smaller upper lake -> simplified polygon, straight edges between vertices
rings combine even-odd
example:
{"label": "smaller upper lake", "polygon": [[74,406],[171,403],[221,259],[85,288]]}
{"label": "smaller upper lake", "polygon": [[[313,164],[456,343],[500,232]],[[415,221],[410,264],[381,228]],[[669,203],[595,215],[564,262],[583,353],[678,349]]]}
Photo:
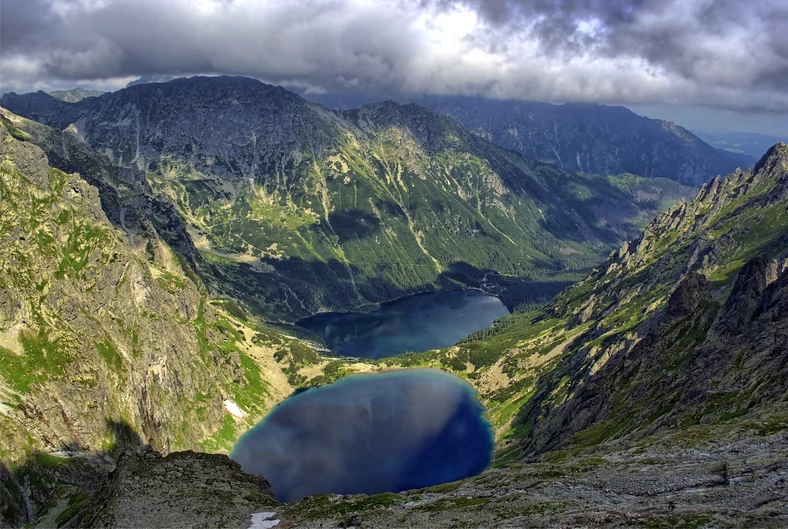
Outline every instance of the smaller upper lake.
{"label": "smaller upper lake", "polygon": [[383,304],[377,310],[363,313],[324,313],[300,320],[297,324],[321,335],[332,352],[339,355],[352,357],[377,358],[396,356],[409,351],[416,352],[451,346],[475,331],[491,326],[495,319],[509,314],[508,310],[499,299],[477,290],[465,290],[417,294]]}
{"label": "smaller upper lake", "polygon": [[493,434],[489,423],[484,417],[484,408],[475,397],[476,391],[461,378],[437,370],[419,369],[375,374],[352,375],[334,383],[292,395],[238,440],[230,455],[246,472],[264,476],[271,483],[276,499],[286,502],[295,501],[309,495],[323,493],[341,494],[395,492],[454,481],[480,473],[491,462],[493,451]]}

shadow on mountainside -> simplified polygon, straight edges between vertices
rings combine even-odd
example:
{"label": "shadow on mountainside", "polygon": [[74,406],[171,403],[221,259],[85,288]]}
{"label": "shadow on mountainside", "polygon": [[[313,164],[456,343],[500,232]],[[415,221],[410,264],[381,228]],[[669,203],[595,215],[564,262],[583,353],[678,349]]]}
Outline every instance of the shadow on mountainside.
{"label": "shadow on mountainside", "polygon": [[264,261],[274,270],[263,271],[251,264],[227,261],[205,262],[210,275],[215,278],[215,290],[241,301],[252,315],[272,322],[291,323],[322,311],[361,311],[373,308],[376,304],[419,293],[477,288],[500,298],[511,312],[521,311],[547,302],[556,294],[588,273],[590,269],[544,271],[540,270],[529,270],[529,276],[505,275],[490,269],[480,268],[463,261],[456,261],[439,273],[381,263],[376,264],[374,273],[366,274],[356,266],[333,259],[322,261],[290,257]]}
{"label": "shadow on mountainside", "polygon": [[127,422],[108,419],[105,426],[110,437],[105,449],[85,452],[75,451],[76,443],[66,442],[58,452],[36,451],[23,461],[16,463],[0,460],[0,525],[1,529],[21,527],[28,524],[69,499],[69,507],[51,521],[52,525],[59,525],[69,519],[83,503],[71,504],[75,498],[85,500],[99,489],[107,475],[113,470],[118,457],[126,451],[142,453],[150,449],[143,441],[138,431]]}

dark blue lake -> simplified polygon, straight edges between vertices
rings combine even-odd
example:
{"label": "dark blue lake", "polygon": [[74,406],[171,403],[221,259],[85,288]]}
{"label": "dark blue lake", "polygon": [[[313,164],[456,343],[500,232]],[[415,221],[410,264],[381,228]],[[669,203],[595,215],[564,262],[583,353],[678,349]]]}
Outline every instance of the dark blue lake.
{"label": "dark blue lake", "polygon": [[476,290],[417,294],[383,304],[376,311],[361,313],[324,313],[300,320],[297,324],[321,335],[332,352],[339,355],[352,357],[379,358],[399,355],[409,351],[418,352],[453,345],[471,333],[491,326],[495,319],[510,313],[499,299]]}
{"label": "dark blue lake", "polygon": [[484,407],[475,399],[476,391],[458,377],[437,370],[420,369],[350,376],[332,384],[310,389],[292,396],[275,408],[260,422],[238,440],[230,455],[247,472],[264,476],[271,483],[277,500],[289,502],[317,493],[337,493],[341,494],[395,492],[453,481],[480,473],[490,464],[493,451],[493,435],[489,422],[483,417]]}

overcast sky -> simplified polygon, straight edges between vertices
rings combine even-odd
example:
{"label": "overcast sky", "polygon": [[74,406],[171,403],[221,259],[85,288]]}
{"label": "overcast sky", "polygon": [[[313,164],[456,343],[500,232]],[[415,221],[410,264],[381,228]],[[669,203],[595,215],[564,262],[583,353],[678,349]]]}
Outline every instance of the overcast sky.
{"label": "overcast sky", "polygon": [[710,109],[719,109],[731,119],[716,120],[706,128],[755,131],[788,135],[788,0],[275,0],[2,0],[0,16],[0,92],[79,87],[113,90],[144,74],[245,74],[268,82],[324,91],[362,90],[367,92],[454,94],[560,102],[582,101],[641,106],[658,115],[660,108],[684,118],[684,125],[700,129]]}

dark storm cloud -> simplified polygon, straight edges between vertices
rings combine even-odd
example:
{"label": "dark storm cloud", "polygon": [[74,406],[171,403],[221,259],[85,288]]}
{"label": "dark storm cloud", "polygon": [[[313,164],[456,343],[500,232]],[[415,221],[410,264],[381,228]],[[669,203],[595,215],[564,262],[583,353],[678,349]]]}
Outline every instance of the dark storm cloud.
{"label": "dark storm cloud", "polygon": [[88,82],[110,88],[145,74],[223,73],[255,76],[267,81],[330,90],[353,88],[386,91],[472,94],[503,98],[630,103],[678,103],[785,112],[788,107],[788,7],[784,0],[407,0],[297,0],[286,2],[235,0],[3,0],[0,34],[2,89],[27,89]]}
{"label": "dark storm cloud", "polygon": [[784,0],[470,0],[465,4],[474,8],[494,28],[493,32],[504,30],[510,34],[526,32],[541,44],[546,52],[562,56],[583,54],[590,50],[596,54],[614,58],[638,57],[645,59],[652,67],[661,67],[686,79],[717,85],[759,88],[769,87],[785,91],[788,81],[788,4]]}
{"label": "dark storm cloud", "polygon": [[393,5],[388,7],[366,6],[345,2],[318,2],[307,0],[283,3],[171,0],[42,1],[8,0],[3,6],[2,54],[5,86],[20,86],[42,79],[80,80],[138,76],[148,74],[219,73],[251,75],[276,82],[292,82],[333,88],[351,86],[396,86],[402,84],[411,59],[418,56],[422,36],[408,28],[414,16]]}

